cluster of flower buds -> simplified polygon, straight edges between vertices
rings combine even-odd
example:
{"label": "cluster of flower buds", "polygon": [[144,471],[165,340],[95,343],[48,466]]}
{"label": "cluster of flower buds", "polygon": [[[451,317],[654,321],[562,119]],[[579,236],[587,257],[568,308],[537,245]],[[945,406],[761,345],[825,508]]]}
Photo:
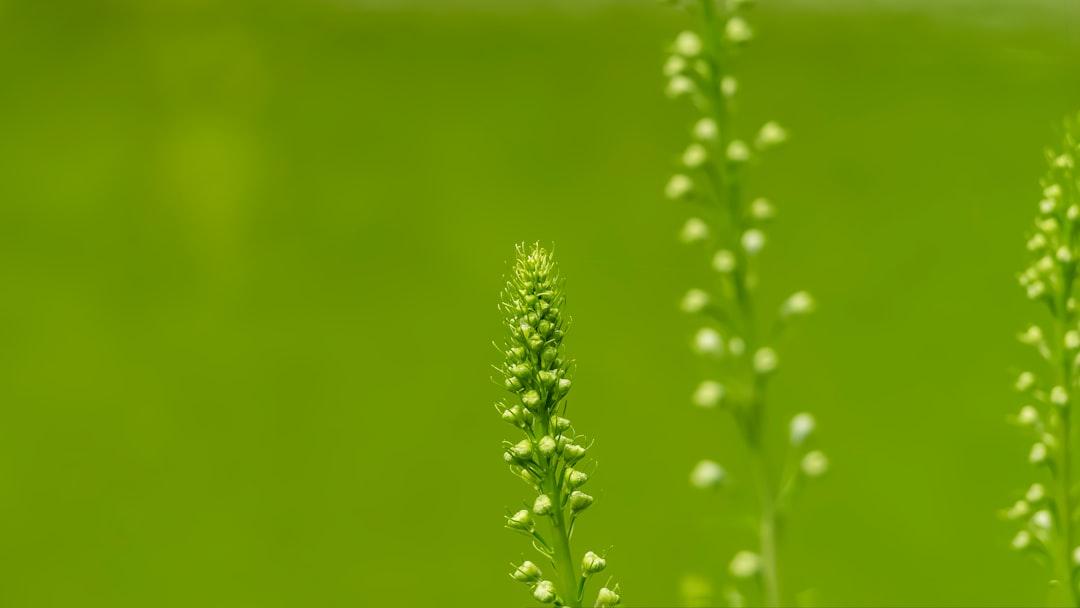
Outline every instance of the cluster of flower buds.
{"label": "cluster of flower buds", "polygon": [[[503,420],[520,431],[517,440],[504,441],[503,458],[514,474],[524,480],[535,492],[525,508],[506,516],[506,527],[529,537],[534,548],[552,562],[556,570],[555,580],[544,579],[535,564],[527,561],[514,568],[510,577],[530,587],[534,599],[542,603],[574,607],[581,607],[586,579],[606,568],[606,559],[591,551],[585,553],[579,565],[566,560],[570,553],[570,536],[578,516],[592,505],[594,499],[582,489],[590,479],[582,465],[589,446],[584,436],[576,433],[570,420],[565,417],[565,399],[571,387],[571,364],[562,353],[565,328],[563,284],[551,254],[538,245],[527,248],[519,245],[517,259],[502,295],[500,307],[504,314],[508,337],[503,347],[504,360],[499,369],[513,401],[497,403],[496,408]],[[618,595],[606,587],[600,594],[608,593],[605,606],[618,604]]]}
{"label": "cluster of flower buds", "polygon": [[[769,199],[744,195],[745,175],[750,165],[788,140],[788,131],[774,120],[743,134],[736,128],[734,110],[740,84],[730,69],[755,34],[748,20],[749,0],[700,0],[684,4],[701,18],[695,31],[683,31],[675,37],[663,67],[668,97],[688,100],[696,112],[687,146],[678,157],[678,167],[663,189],[666,197],[686,207],[691,212],[677,235],[682,242],[703,248],[711,277],[702,286],[689,289],[681,299],[680,309],[694,318],[697,326],[690,341],[691,349],[701,357],[709,375],[692,391],[691,403],[707,410],[721,406],[733,413],[748,446],[761,446],[763,397],[769,380],[778,369],[780,359],[774,343],[793,320],[813,312],[816,303],[809,293],[799,290],[784,300],[771,316],[756,308],[757,263],[768,241],[766,230],[777,213]],[[821,476],[829,466],[822,452],[805,448],[815,422],[808,414],[801,414],[792,422],[792,445],[787,451],[795,459],[787,469],[790,480]],[[706,490],[722,486],[727,476],[722,466],[708,459],[697,462],[690,474],[690,484]],[[739,555],[731,570],[736,579],[750,570],[757,571],[757,554],[749,553]],[[781,479],[776,494],[762,500],[780,500],[789,483]]]}
{"label": "cluster of flower buds", "polygon": [[1002,515],[1019,526],[1011,543],[1015,550],[1034,553],[1053,565],[1053,578],[1069,590],[1074,604],[1080,604],[1077,539],[1073,531],[1076,525],[1075,480],[1071,470],[1075,455],[1069,452],[1073,432],[1070,416],[1080,368],[1080,332],[1075,294],[1078,276],[1077,259],[1077,238],[1080,233],[1080,185],[1075,168],[1080,156],[1080,128],[1073,122],[1068,124],[1062,150],[1047,152],[1049,169],[1042,183],[1035,223],[1026,243],[1032,262],[1019,276],[1019,283],[1030,299],[1043,303],[1051,315],[1047,325],[1032,325],[1018,334],[1019,342],[1033,348],[1046,373],[1045,379],[1030,371],[1022,371],[1016,378],[1014,387],[1024,400],[1014,421],[1030,438],[1031,444],[1026,456],[1041,480],[1033,484]]}

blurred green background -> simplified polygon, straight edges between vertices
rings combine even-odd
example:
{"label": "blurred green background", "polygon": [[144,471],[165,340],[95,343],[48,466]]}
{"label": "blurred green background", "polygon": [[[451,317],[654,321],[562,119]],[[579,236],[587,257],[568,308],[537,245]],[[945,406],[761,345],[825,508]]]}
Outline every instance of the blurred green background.
{"label": "blurred green background", "polygon": [[[523,606],[528,598],[505,574],[527,547],[501,527],[501,515],[526,494],[500,463],[500,441],[509,434],[491,406],[500,389],[489,382],[500,325],[495,303],[514,242],[553,242],[567,277],[574,328],[567,345],[578,361],[574,421],[597,439],[596,505],[578,530],[578,547],[606,548],[629,606],[679,606],[679,580],[687,573],[717,577],[750,539],[735,499],[692,492],[686,475],[698,458],[715,457],[740,477],[738,440],[727,418],[688,405],[700,372],[686,345],[695,327],[677,312],[676,301],[706,270],[674,237],[687,211],[661,199],[661,189],[686,141],[690,112],[662,98],[664,45],[688,22],[680,13],[650,2],[333,2],[179,1],[48,2],[0,0],[0,400],[0,606]],[[1009,389],[1012,371],[1030,362],[1011,336],[1035,315],[1012,278],[1024,262],[1023,235],[1036,207],[1043,146],[1056,141],[1055,124],[1080,104],[1080,17],[1075,2],[763,2],[751,21],[759,33],[743,67],[745,126],[775,117],[791,130],[794,141],[757,172],[753,190],[772,197],[781,211],[764,258],[764,299],[809,288],[822,306],[782,347],[772,421],[778,437],[790,413],[815,411],[834,470],[800,501],[781,559],[788,590],[814,589],[821,605],[1031,605],[1045,598],[1043,569],[1006,549],[1012,529],[996,517],[1032,481],[1023,438],[1004,421],[1020,405]]]}

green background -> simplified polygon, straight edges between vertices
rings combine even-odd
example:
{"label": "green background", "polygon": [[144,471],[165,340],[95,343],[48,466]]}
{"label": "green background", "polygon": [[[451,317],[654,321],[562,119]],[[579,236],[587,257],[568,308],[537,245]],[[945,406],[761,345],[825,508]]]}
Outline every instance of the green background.
{"label": "green background", "polygon": [[[751,543],[739,498],[691,491],[687,472],[700,457],[715,457],[741,479],[739,438],[723,413],[694,410],[687,397],[702,373],[687,346],[695,326],[676,311],[679,297],[707,271],[674,237],[688,211],[660,195],[685,141],[692,113],[661,96],[664,45],[689,22],[679,12],[652,3],[509,1],[489,4],[208,1],[24,2],[0,4],[0,606],[524,606],[529,598],[505,574],[528,548],[500,526],[502,513],[527,495],[500,462],[500,441],[511,435],[494,411],[498,290],[516,241],[554,243],[566,275],[574,326],[567,345],[579,364],[571,410],[578,427],[597,438],[596,505],[578,528],[577,548],[606,549],[629,606],[678,606],[680,579],[692,571],[718,580],[732,554]],[[783,343],[771,420],[777,441],[789,414],[814,411],[833,470],[804,495],[791,522],[780,565],[788,590],[814,589],[824,605],[1029,605],[1046,597],[1044,569],[1007,549],[1012,529],[996,516],[1033,480],[1025,441],[1005,420],[1020,404],[1009,388],[1013,372],[1032,361],[1012,336],[1036,315],[1015,284],[1047,146],[1062,115],[1080,106],[1080,13],[1066,2],[812,3],[765,1],[751,20],[759,35],[744,62],[742,110],[748,128],[775,117],[792,131],[792,143],[761,166],[752,187],[775,200],[781,213],[764,254],[762,297],[774,301],[801,287],[815,293],[821,309]]]}

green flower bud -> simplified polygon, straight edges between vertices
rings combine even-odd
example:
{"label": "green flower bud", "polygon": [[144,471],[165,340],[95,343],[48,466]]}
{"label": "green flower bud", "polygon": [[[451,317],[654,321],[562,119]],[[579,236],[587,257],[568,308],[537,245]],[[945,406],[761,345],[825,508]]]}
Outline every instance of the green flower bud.
{"label": "green flower bud", "polygon": [[594,501],[593,497],[583,492],[575,490],[569,495],[568,504],[574,512],[579,512],[588,508]]}
{"label": "green flower bud", "polygon": [[523,387],[520,381],[517,377],[511,376],[506,378],[505,383],[506,388],[511,391],[514,392],[521,390]]}
{"label": "green flower bud", "polygon": [[519,380],[522,380],[528,377],[531,371],[531,365],[525,361],[521,363],[516,363],[510,367],[510,373]]}
{"label": "green flower bud", "polygon": [[521,398],[523,404],[530,409],[535,409],[540,404],[541,400],[540,394],[535,390],[530,389],[523,394]]}
{"label": "green flower bud", "polygon": [[588,480],[588,475],[585,473],[576,469],[568,468],[566,471],[565,475],[567,483],[570,488],[577,488],[585,484]]}
{"label": "green flower bud", "polygon": [[523,439],[511,447],[510,451],[513,455],[515,457],[519,459],[527,459],[531,457],[533,449],[532,442],[528,439]]}
{"label": "green flower bud", "polygon": [[584,447],[576,444],[566,444],[562,451],[564,459],[571,464],[575,463],[585,456],[586,450]]}
{"label": "green flower bud", "polygon": [[554,371],[546,370],[538,372],[538,376],[542,384],[547,387],[550,387],[554,385],[558,379],[558,374]]}
{"label": "green flower bud", "polygon": [[541,320],[538,325],[539,334],[545,338],[549,337],[554,329],[554,325],[550,321],[546,320]]}
{"label": "green flower bud", "polygon": [[524,561],[521,565],[517,566],[510,576],[517,581],[525,583],[530,583],[538,581],[543,574],[540,570],[532,561]]}
{"label": "green flower bud", "polygon": [[541,361],[544,366],[549,366],[558,356],[558,351],[556,348],[549,346],[542,351],[541,356]]}
{"label": "green flower bud", "polygon": [[538,451],[545,456],[551,456],[556,451],[557,445],[555,439],[549,435],[546,435],[539,440],[538,445]]}
{"label": "green flower bud", "polygon": [[533,530],[533,523],[531,515],[528,510],[520,510],[507,519],[507,526],[513,529],[528,531]]}
{"label": "green flower bud", "polygon": [[534,587],[533,594],[533,598],[544,604],[556,602],[557,596],[554,584],[550,581],[545,580],[540,582]]}
{"label": "green flower bud", "polygon": [[606,560],[591,551],[587,551],[584,555],[581,566],[582,573],[587,576],[601,572],[606,568]]}
{"label": "green flower bud", "polygon": [[618,605],[622,599],[614,590],[604,587],[599,590],[596,603],[596,608],[612,608]]}
{"label": "green flower bud", "polygon": [[553,506],[552,502],[549,496],[545,494],[541,494],[535,499],[533,507],[533,512],[538,515],[546,515],[550,514]]}
{"label": "green flower bud", "polygon": [[552,416],[551,421],[551,425],[556,433],[562,433],[568,430],[571,426],[571,421],[565,417]]}
{"label": "green flower bud", "polygon": [[557,388],[557,393],[562,396],[569,392],[572,383],[570,379],[567,378],[563,378],[558,381]]}
{"label": "green flower bud", "polygon": [[507,422],[516,426],[521,425],[523,418],[523,410],[518,404],[511,407],[504,409],[502,413],[502,419]]}

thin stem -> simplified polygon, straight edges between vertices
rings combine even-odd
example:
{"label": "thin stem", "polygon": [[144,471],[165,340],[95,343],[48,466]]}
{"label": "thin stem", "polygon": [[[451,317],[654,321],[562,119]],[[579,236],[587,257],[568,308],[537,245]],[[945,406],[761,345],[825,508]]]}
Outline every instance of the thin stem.
{"label": "thin stem", "polygon": [[[580,593],[581,589],[571,551],[569,537],[565,523],[563,508],[555,508],[552,512],[552,524],[555,566],[561,577],[560,596],[564,605],[570,608],[581,608]],[[556,488],[555,493],[561,504],[561,499]]]}
{"label": "thin stem", "polygon": [[750,447],[754,472],[759,494],[761,511],[759,527],[761,566],[761,573],[764,601],[764,605],[769,608],[774,608],[780,605],[780,590],[777,563],[777,520],[773,490],[763,447],[758,443]]}
{"label": "thin stem", "polygon": [[1080,591],[1075,583],[1073,573],[1073,559],[1074,535],[1072,493],[1073,481],[1072,482],[1071,421],[1070,411],[1072,392],[1072,363],[1064,346],[1064,337],[1071,324],[1071,315],[1068,311],[1067,302],[1072,285],[1071,269],[1066,269],[1064,297],[1059,313],[1056,317],[1056,340],[1060,357],[1058,368],[1058,378],[1060,385],[1070,394],[1070,404],[1057,410],[1058,421],[1057,438],[1061,447],[1057,491],[1058,520],[1061,533],[1059,552],[1061,583],[1067,586],[1069,590],[1067,595],[1071,600],[1071,606],[1080,606]]}

